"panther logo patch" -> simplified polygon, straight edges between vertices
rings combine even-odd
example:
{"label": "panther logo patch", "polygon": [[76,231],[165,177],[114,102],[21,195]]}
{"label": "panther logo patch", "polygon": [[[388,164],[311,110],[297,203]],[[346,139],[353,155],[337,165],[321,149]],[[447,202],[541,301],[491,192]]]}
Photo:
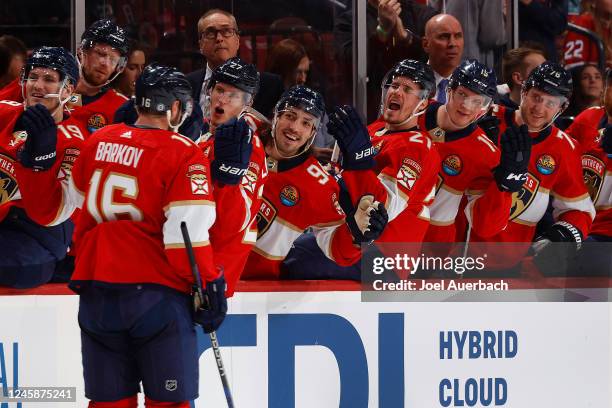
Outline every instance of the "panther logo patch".
{"label": "panther logo patch", "polygon": [[593,203],[597,202],[605,176],[605,164],[595,156],[586,154],[582,156],[583,179]]}
{"label": "panther logo patch", "polygon": [[18,184],[14,173],[13,160],[6,156],[0,154],[0,205],[1,205],[11,200],[18,190]]}
{"label": "panther logo patch", "polygon": [[269,228],[276,217],[277,211],[273,204],[264,197],[261,203],[260,208],[256,216],[257,230],[257,239],[264,235]]}
{"label": "panther logo patch", "polygon": [[510,221],[521,215],[529,206],[533,202],[539,187],[540,182],[535,176],[530,173],[527,173],[527,179],[520,190],[512,194],[512,203],[510,215]]}

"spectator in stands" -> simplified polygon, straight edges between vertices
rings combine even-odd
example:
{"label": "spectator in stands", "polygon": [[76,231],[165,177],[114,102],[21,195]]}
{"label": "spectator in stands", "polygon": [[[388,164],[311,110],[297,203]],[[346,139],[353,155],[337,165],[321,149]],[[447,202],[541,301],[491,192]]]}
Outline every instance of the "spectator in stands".
{"label": "spectator in stands", "polygon": [[[288,89],[295,85],[303,85],[309,80],[308,76],[311,62],[303,45],[296,41],[291,39],[284,39],[273,46],[269,53],[266,66],[267,71],[278,75],[282,78],[285,88]],[[315,137],[313,149],[313,153],[320,161],[327,162],[331,159],[331,147],[334,142],[333,138],[326,131],[327,116],[325,111],[321,119],[322,126],[319,126]]]}
{"label": "spectator in stands", "polygon": [[586,64],[577,68],[572,72],[574,87],[570,104],[566,112],[564,112],[564,116],[576,116],[584,110],[588,108],[600,105],[604,86],[602,73],[596,65],[592,64]]}
{"label": "spectator in stands", "polygon": [[[212,9],[201,16],[197,24],[200,50],[204,57],[205,68],[193,72],[187,75],[192,87],[194,100],[199,102],[205,118],[210,117],[209,111],[210,99],[206,90],[213,70],[229,59],[237,56],[240,43],[240,37],[237,23],[235,17],[229,12],[219,9]],[[284,89],[281,78],[277,75],[262,71],[260,78],[260,85],[253,104],[254,109],[270,118],[274,106],[282,94]]]}
{"label": "spectator in stands", "polygon": [[269,52],[266,67],[267,71],[281,76],[285,88],[289,88],[295,85],[305,85],[310,68],[310,60],[303,45],[296,41],[291,39],[284,39],[274,45]]}
{"label": "spectator in stands", "polygon": [[18,81],[27,56],[27,49],[24,43],[16,37],[9,35],[4,35],[0,37],[0,44],[8,49],[10,57],[10,60],[8,68],[6,72],[2,72],[2,76],[0,76],[0,88],[2,88],[14,81]]}
{"label": "spectator in stands", "polygon": [[546,60],[542,49],[527,47],[520,47],[507,51],[504,55],[502,62],[502,77],[508,89],[508,93],[503,93],[499,99],[498,103],[512,109],[518,109],[520,102],[522,85],[533,69],[541,64]]}
{"label": "spectator in stands", "polygon": [[532,41],[540,43],[545,49],[547,59],[551,61],[558,61],[555,40],[556,37],[564,32],[567,26],[568,4],[568,0],[519,0],[519,39],[521,42],[526,41]]}
{"label": "spectator in stands", "polygon": [[144,47],[136,42],[132,42],[130,45],[130,49],[126,66],[122,73],[113,81],[111,85],[116,91],[129,98],[134,96],[135,92],[135,82],[142,72],[146,63],[146,57]]}
{"label": "spectator in stands", "polygon": [[[421,40],[425,33],[426,24],[436,13],[434,9],[414,0],[368,0],[366,12],[366,25],[368,33],[368,62],[367,73],[368,77],[367,88],[368,102],[367,113],[368,121],[373,121],[378,117],[380,105],[380,84],[385,74],[400,60],[408,58],[423,60],[427,57],[423,49]],[[346,73],[347,78],[351,78],[353,27],[351,2],[347,2],[347,9],[335,19],[334,39],[340,59],[348,69]]]}
{"label": "spectator in stands", "polygon": [[464,44],[463,30],[459,21],[453,16],[446,14],[440,14],[431,18],[427,23],[423,40],[423,47],[429,57],[428,63],[433,69],[436,81],[436,93],[434,99],[443,104],[446,103],[446,91],[451,74],[459,65],[462,59]]}
{"label": "spectator in stands", "polygon": [[[578,16],[574,18],[571,22],[583,28],[592,31],[602,41],[605,55],[606,66],[612,67],[612,0],[595,0],[592,7]],[[565,38],[564,51],[564,63],[567,68],[572,68],[587,63],[599,63],[599,51],[596,43],[590,38],[582,34],[570,31]]]}
{"label": "spectator in stands", "polygon": [[463,58],[469,58],[476,59],[490,67],[494,67],[494,50],[506,44],[506,24],[502,0],[430,0],[428,4],[439,12],[452,15],[458,19],[464,30],[464,49]]}

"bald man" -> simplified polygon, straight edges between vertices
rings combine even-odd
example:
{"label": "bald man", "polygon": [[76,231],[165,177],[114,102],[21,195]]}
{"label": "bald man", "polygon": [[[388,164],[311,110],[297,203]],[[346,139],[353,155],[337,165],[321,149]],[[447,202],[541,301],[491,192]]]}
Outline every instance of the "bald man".
{"label": "bald man", "polygon": [[434,72],[436,81],[436,92],[435,99],[441,103],[446,103],[446,88],[451,74],[460,63],[462,58],[464,43],[463,30],[459,21],[453,16],[446,14],[438,14],[430,19],[427,23],[425,29],[425,35],[422,40],[423,48],[429,57],[428,63],[432,68]]}

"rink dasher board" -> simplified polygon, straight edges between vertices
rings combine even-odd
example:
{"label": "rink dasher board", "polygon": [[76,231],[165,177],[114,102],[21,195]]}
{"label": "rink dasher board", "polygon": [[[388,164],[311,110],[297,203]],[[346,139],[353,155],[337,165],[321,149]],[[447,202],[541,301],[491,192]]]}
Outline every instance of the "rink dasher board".
{"label": "rink dasher board", "polygon": [[[479,383],[480,379],[502,379],[506,385],[504,407],[554,406],[558,408],[593,407],[612,407],[611,303],[603,302],[522,302],[434,302],[362,302],[361,292],[239,292],[229,302],[230,315],[219,332],[223,356],[237,407],[339,407],[342,393],[343,407],[444,407],[449,398],[465,399],[466,383]],[[77,322],[78,296],[0,296],[0,344],[5,367],[0,385],[28,387],[72,386],[77,388],[77,403],[23,403],[21,407],[84,407],[79,328]],[[202,352],[200,359],[200,396],[195,407],[223,407],[225,402],[221,385],[207,337],[199,335]],[[488,350],[500,350],[490,347],[491,335],[497,337],[516,342],[514,355],[484,356],[484,336],[489,340]],[[529,290],[525,295],[550,298],[551,290]],[[480,335],[480,355],[469,344],[470,337]],[[465,336],[463,358],[459,358],[456,337]],[[459,384],[457,394],[445,384]],[[12,402],[7,408],[18,407]]]}

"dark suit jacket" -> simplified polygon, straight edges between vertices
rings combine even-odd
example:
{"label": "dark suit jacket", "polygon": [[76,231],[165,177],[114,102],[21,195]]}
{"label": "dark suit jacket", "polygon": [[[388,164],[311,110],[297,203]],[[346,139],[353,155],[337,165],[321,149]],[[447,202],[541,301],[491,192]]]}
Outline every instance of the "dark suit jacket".
{"label": "dark suit jacket", "polygon": [[[273,114],[273,109],[275,105],[284,91],[283,83],[280,76],[272,73],[264,72],[260,72],[260,84],[259,89],[254,99],[253,108],[267,117],[271,118]],[[199,103],[202,86],[206,72],[206,68],[194,71],[186,76],[192,86],[194,102]]]}

